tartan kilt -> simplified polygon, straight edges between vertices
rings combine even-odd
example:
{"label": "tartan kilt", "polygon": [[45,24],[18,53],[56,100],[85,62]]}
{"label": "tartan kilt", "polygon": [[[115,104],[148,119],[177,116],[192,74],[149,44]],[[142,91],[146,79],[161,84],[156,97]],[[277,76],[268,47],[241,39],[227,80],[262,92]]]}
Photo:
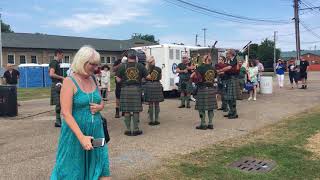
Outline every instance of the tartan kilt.
{"label": "tartan kilt", "polygon": [[213,87],[206,87],[204,88],[199,88],[198,91],[196,98],[197,99],[196,102],[195,109],[200,111],[211,110],[217,109],[218,105],[217,106],[217,101],[216,96],[217,92],[215,88]]}
{"label": "tartan kilt", "polygon": [[121,88],[120,99],[120,111],[123,112],[142,112],[143,108],[142,107],[142,100],[141,102],[142,92],[141,87],[137,86],[126,86]]}
{"label": "tartan kilt", "polygon": [[192,82],[188,81],[180,81],[179,84],[179,91],[185,93],[192,93],[193,91],[193,89]]}
{"label": "tartan kilt", "polygon": [[164,100],[163,89],[162,84],[158,81],[149,81],[145,83],[144,88],[145,86],[144,93],[144,97],[146,102],[163,102]]}
{"label": "tartan kilt", "polygon": [[51,86],[51,92],[50,105],[55,105],[60,104],[60,91],[57,90],[56,83],[52,83]]}
{"label": "tartan kilt", "polygon": [[229,78],[231,79],[226,80],[226,86],[224,95],[224,99],[227,100],[236,100],[238,95],[240,94],[238,92],[237,94],[237,89],[240,89],[236,87],[239,87],[239,83],[238,78],[234,77]]}

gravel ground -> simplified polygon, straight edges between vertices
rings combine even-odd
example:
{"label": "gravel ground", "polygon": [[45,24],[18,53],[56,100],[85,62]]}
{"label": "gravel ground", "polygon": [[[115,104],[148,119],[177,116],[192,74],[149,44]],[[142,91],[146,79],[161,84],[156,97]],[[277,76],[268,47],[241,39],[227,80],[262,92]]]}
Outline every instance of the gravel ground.
{"label": "gravel ground", "polygon": [[[111,139],[109,144],[110,162],[111,170],[113,179],[126,179],[131,178],[135,175],[155,167],[167,159],[178,154],[185,154],[218,142],[231,138],[236,138],[257,129],[263,130],[264,126],[277,122],[284,118],[304,111],[320,104],[320,73],[310,73],[310,81],[309,89],[305,90],[286,88],[280,89],[275,86],[273,95],[259,95],[256,101],[251,101],[243,100],[238,102],[239,119],[231,120],[224,118],[222,112],[215,112],[214,122],[215,128],[214,130],[199,131],[194,129],[199,122],[198,113],[194,109],[194,102],[191,109],[178,109],[179,101],[176,99],[168,99],[161,104],[161,112],[160,116],[161,126],[153,127],[148,126],[147,115],[147,106],[144,107],[144,111],[141,115],[141,127],[144,133],[142,136],[134,137],[128,137],[123,135],[124,127],[122,120],[114,118],[114,97],[107,103],[103,113],[108,120]],[[0,179],[22,179],[26,180],[47,179],[50,175],[51,170],[54,165],[59,129],[53,127],[54,119],[53,107],[48,106],[49,99],[22,102],[19,108],[19,116],[14,118],[0,118]]]}

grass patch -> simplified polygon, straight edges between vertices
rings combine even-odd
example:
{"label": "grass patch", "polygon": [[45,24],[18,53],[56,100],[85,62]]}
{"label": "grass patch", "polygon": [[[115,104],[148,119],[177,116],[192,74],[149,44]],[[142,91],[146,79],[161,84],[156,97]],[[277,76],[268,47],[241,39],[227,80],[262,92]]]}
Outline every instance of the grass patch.
{"label": "grass patch", "polygon": [[[17,93],[17,94],[18,101],[25,101],[29,100],[38,99],[50,98],[51,94],[51,92],[50,88],[18,88]],[[111,83],[110,85],[111,91],[114,91],[116,86],[115,84],[114,75],[112,75],[110,79]]]}
{"label": "grass patch", "polygon": [[[320,178],[320,158],[313,158],[313,153],[304,148],[308,141],[308,139],[318,132],[320,128],[320,109],[312,112],[308,112],[298,117],[293,118],[289,118],[275,125],[268,126],[261,131],[257,131],[236,140],[229,140],[205,149],[186,155],[181,156],[171,160],[158,170],[155,170],[150,173],[146,173],[140,176],[136,179],[246,179],[257,179],[261,180],[278,179],[315,179]],[[229,164],[245,156],[251,156],[262,159],[269,159],[274,160],[277,164],[276,168],[270,172],[265,174],[254,174],[242,172],[228,167]]]}
{"label": "grass patch", "polygon": [[50,93],[50,88],[18,88],[17,93],[18,102],[19,101],[25,101],[29,100],[36,99],[50,98],[51,94]]}

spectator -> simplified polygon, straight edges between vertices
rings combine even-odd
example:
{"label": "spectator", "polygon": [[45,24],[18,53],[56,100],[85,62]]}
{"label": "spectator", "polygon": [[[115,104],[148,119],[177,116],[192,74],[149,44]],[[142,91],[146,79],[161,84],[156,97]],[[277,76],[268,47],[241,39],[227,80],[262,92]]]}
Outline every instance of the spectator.
{"label": "spectator", "polygon": [[[115,110],[116,108],[115,118],[120,118],[120,102],[121,86],[121,82],[117,82],[115,76],[115,82],[116,86],[115,90],[116,102],[116,106]],[[124,56],[122,59],[119,59],[114,62],[113,67],[113,71],[116,75],[117,74],[119,67],[123,64],[127,62],[127,57]],[[122,116],[124,116],[124,113],[122,113]]]}
{"label": "spectator", "polygon": [[263,65],[258,58],[257,60],[256,58],[255,63],[257,64],[258,70],[259,71],[257,77],[259,91],[260,93],[260,86],[261,78],[263,74],[264,70],[264,66]]}
{"label": "spectator", "polygon": [[277,64],[276,65],[276,75],[277,73],[279,87],[282,88],[284,85],[284,79],[285,65],[284,65],[282,60],[280,59],[279,59]]}
{"label": "spectator", "polygon": [[249,101],[252,100],[252,96],[253,96],[253,100],[256,101],[257,89],[258,84],[258,80],[257,76],[259,72],[258,67],[256,64],[257,63],[253,60],[251,60],[249,61],[248,76],[248,82],[252,84],[253,87],[252,90],[248,91],[250,92],[250,97],[248,99]]}
{"label": "spectator", "polygon": [[15,85],[15,87],[18,83],[18,79],[19,81],[20,74],[18,70],[14,69],[12,64],[7,64],[7,69],[4,74],[4,79],[5,77],[6,84],[11,85]]}
{"label": "spectator", "polygon": [[64,79],[62,70],[60,67],[62,60],[64,56],[63,51],[59,49],[58,48],[55,52],[55,55],[54,60],[51,61],[49,65],[49,76],[50,76],[52,81],[51,88],[51,99],[50,103],[51,105],[55,105],[56,118],[55,127],[61,127],[61,115],[60,96],[60,92],[62,83]]}
{"label": "spectator", "polygon": [[292,89],[294,88],[293,85],[293,80],[295,83],[297,88],[298,88],[298,84],[297,73],[297,67],[294,61],[295,60],[291,60],[289,66],[288,65],[289,76],[290,82]]}
{"label": "spectator", "polygon": [[101,93],[104,101],[107,101],[107,97],[109,92],[110,92],[110,67],[107,65],[103,65],[101,69]]}
{"label": "spectator", "polygon": [[303,57],[300,62],[300,77],[302,81],[302,87],[299,89],[307,89],[307,75],[309,68],[309,63],[310,62],[306,61]]}
{"label": "spectator", "polygon": [[100,62],[100,54],[91,47],[83,46],[75,55],[72,65],[73,75],[64,79],[61,91],[61,103],[63,118],[62,125],[56,158],[56,162],[51,176],[51,180],[70,179],[105,180],[110,178],[108,151],[108,147],[106,145],[93,149],[92,139],[105,137],[100,111],[104,109],[104,104],[101,100],[99,90],[93,77],[96,68]]}

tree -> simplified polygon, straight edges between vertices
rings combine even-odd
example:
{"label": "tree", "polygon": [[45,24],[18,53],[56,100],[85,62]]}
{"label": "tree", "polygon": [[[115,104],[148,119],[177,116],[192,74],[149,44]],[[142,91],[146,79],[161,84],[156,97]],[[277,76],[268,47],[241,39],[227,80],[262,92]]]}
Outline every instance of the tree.
{"label": "tree", "polygon": [[[257,57],[257,58],[261,60],[265,67],[266,68],[271,69],[273,68],[274,50],[274,41],[273,41],[266,39],[258,46]],[[280,56],[281,51],[280,49],[276,49],[276,58],[277,60]]]}
{"label": "tree", "polygon": [[140,39],[155,43],[157,43],[159,42],[155,40],[155,36],[154,35],[146,34],[145,35],[139,34],[134,34],[133,36],[132,34],[132,39]]}
{"label": "tree", "polygon": [[11,33],[15,32],[13,30],[12,31],[10,25],[5,23],[1,21],[1,32]]}

